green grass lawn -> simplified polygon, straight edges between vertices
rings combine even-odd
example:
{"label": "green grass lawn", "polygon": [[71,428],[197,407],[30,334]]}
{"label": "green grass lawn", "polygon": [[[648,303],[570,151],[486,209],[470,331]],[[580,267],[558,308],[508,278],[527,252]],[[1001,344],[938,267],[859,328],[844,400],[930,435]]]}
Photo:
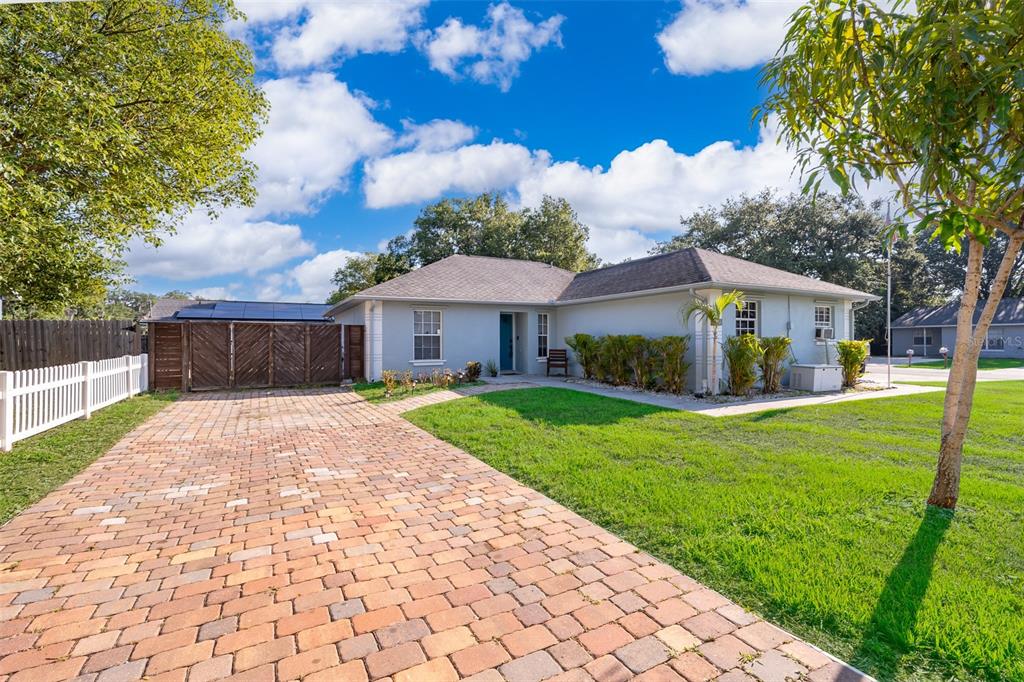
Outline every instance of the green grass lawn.
{"label": "green grass lawn", "polygon": [[116,403],[93,413],[90,420],[78,419],[16,443],[11,452],[0,452],[0,525],[74,476],[114,445],[127,433],[178,397],[174,391],[142,395]]}
{"label": "green grass lawn", "polygon": [[[1024,368],[1024,359],[1004,358],[979,358],[978,365],[979,370],[1008,369]],[[930,360],[928,361],[914,362],[911,367],[920,368],[935,368],[939,369],[948,368],[948,365],[942,360]],[[894,360],[894,367],[896,366],[906,366],[905,362],[899,365]]]}
{"label": "green grass lawn", "polygon": [[[396,391],[391,397],[385,396],[384,382],[371,382],[367,383],[353,383],[353,389],[370,403],[379,403],[392,401],[425,394],[445,389],[441,387],[426,383],[419,383],[411,390],[406,390],[400,387]],[[455,389],[481,385],[484,381],[466,382],[451,388]]]}
{"label": "green grass lawn", "polygon": [[1024,382],[979,383],[965,456],[960,507],[954,516],[924,511],[936,458],[943,393],[771,411],[720,419],[562,389],[544,388],[493,393],[423,408],[406,415],[411,421],[547,495],[799,635],[883,680],[1024,679]]}

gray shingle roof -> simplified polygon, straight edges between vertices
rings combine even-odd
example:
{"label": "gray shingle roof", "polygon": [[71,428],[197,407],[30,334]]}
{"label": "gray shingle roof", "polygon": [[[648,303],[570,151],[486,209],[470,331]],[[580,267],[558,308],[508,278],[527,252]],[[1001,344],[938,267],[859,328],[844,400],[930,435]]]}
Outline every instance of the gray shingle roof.
{"label": "gray shingle roof", "polygon": [[[919,307],[910,311],[894,321],[892,326],[901,328],[947,326],[955,326],[957,322],[957,316],[960,304],[958,299],[942,306],[932,307]],[[993,324],[1019,324],[1024,325],[1024,298],[1004,298],[998,305],[993,320]],[[982,299],[978,303],[974,317],[975,324],[980,319],[986,301]]]}
{"label": "gray shingle roof", "polygon": [[712,284],[735,288],[790,290],[820,295],[859,299],[876,299],[871,294],[697,248],[689,248],[669,253],[648,257],[581,273],[575,273],[549,265],[530,261],[462,255],[454,255],[360,292],[340,305],[351,301],[376,298],[391,299],[533,304],[578,302],[584,300],[700,284]]}
{"label": "gray shingle roof", "polygon": [[686,249],[639,259],[578,274],[558,300],[564,302],[659,289],[701,284],[720,284],[730,288],[779,289],[850,298],[873,299],[877,297],[860,291],[703,249],[691,247]]}
{"label": "gray shingle roof", "polygon": [[357,295],[361,298],[390,298],[447,301],[459,301],[544,304],[554,301],[574,277],[575,273],[543,263],[519,260],[477,256],[453,255],[362,291]]}

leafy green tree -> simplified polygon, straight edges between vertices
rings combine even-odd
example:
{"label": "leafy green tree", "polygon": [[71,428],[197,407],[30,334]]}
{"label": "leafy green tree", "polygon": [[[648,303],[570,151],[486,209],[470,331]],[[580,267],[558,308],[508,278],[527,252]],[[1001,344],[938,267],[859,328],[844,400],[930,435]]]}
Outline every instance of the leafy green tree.
{"label": "leafy green tree", "polygon": [[[943,299],[949,299],[959,295],[964,284],[964,273],[967,268],[968,255],[965,251],[948,250],[927,231],[921,231],[910,241],[924,257],[931,282],[941,293]],[[999,271],[999,266],[1007,247],[1008,237],[1001,231],[992,235],[990,243],[983,253],[979,291],[979,298],[987,298],[990,294],[993,283]],[[1019,252],[1015,263],[1010,270],[1010,277],[1003,296],[1024,297],[1024,252]]]}
{"label": "leafy green tree", "polygon": [[[903,0],[885,8],[872,0],[812,0],[793,15],[784,44],[762,74],[770,95],[754,115],[778,123],[781,137],[796,151],[807,190],[815,190],[826,176],[847,192],[856,178],[892,182],[908,220],[901,232],[928,232],[947,250],[967,252],[953,364],[946,390],[938,466],[928,504],[953,509],[958,500],[963,446],[971,413],[978,359],[996,309],[1007,287],[1024,240],[1024,54],[1024,4],[1018,0],[963,1],[957,0],[918,0],[911,10]],[[977,324],[972,323],[980,295],[985,250],[992,246],[996,232],[1006,235],[1006,245]]]}
{"label": "leafy green tree", "polygon": [[725,313],[731,305],[740,308],[744,304],[743,294],[738,291],[731,291],[720,295],[713,300],[707,300],[697,296],[684,313],[685,320],[697,315],[705,320],[711,328],[712,340],[709,348],[711,364],[710,389],[713,395],[719,394],[719,390],[717,353],[719,344],[719,337]]}
{"label": "leafy green tree", "polygon": [[[798,195],[778,196],[768,189],[759,193],[726,200],[720,207],[705,207],[681,219],[683,233],[657,245],[651,253],[660,253],[695,246],[849,287],[886,297],[886,241],[882,237],[884,222],[877,206],[867,207],[857,195],[841,196],[822,192],[815,197]],[[932,266],[910,240],[895,243],[893,251],[893,319],[918,306],[939,304],[951,294]],[[856,314],[857,334],[873,340],[879,353],[884,352],[886,309],[884,300],[871,303]]]}
{"label": "leafy green tree", "polygon": [[414,227],[409,236],[402,235],[391,239],[383,253],[366,253],[350,260],[336,272],[332,280],[338,288],[328,299],[328,303],[336,303],[366,288],[455,254],[487,256],[537,261],[576,271],[594,268],[598,263],[597,258],[585,248],[590,229],[580,222],[576,213],[565,199],[545,196],[538,207],[512,210],[504,199],[496,194],[485,193],[473,198],[445,199],[424,207],[414,222]]}
{"label": "leafy green tree", "polygon": [[100,301],[107,286],[120,283],[121,255],[133,236],[154,244],[189,211],[251,202],[255,169],[243,155],[259,133],[268,106],[254,79],[253,57],[245,44],[226,35],[223,24],[240,16],[229,0],[106,0],[97,2],[7,4],[0,9],[0,297],[29,315],[63,310],[71,305]]}
{"label": "leafy green tree", "polygon": [[147,315],[158,296],[148,293],[117,288],[108,291],[102,303],[90,306],[75,308],[70,312],[70,316],[75,318],[98,319],[137,320]]}

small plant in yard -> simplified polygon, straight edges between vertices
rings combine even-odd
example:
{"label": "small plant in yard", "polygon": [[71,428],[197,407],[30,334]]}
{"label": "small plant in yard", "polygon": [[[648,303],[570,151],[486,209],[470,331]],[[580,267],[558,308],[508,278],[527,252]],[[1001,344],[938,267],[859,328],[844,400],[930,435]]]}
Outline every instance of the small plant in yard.
{"label": "small plant in yard", "polygon": [[600,374],[604,380],[616,385],[624,385],[629,382],[630,368],[630,337],[619,335],[608,335],[599,338],[597,344],[598,366]]}
{"label": "small plant in yard", "polygon": [[493,359],[489,359],[486,363],[485,367],[487,372],[490,377],[497,377],[499,372],[498,367],[496,363]]}
{"label": "small plant in yard", "polygon": [[718,339],[725,313],[731,305],[738,308],[743,305],[743,293],[734,290],[719,296],[712,301],[697,297],[685,311],[684,318],[687,320],[695,314],[703,318],[711,326],[712,340],[710,345],[711,375],[711,384],[709,388],[712,394],[717,394],[719,390],[719,382],[717,374],[717,351],[719,343]]}
{"label": "small plant in yard", "polygon": [[756,367],[760,356],[757,337],[751,333],[728,337],[723,345],[725,358],[727,365],[728,390],[732,395],[741,396],[749,395],[757,381]]}
{"label": "small plant in yard", "polygon": [[477,361],[469,361],[466,365],[464,372],[467,381],[472,382],[479,380],[481,373],[481,363]]}
{"label": "small plant in yard", "polygon": [[789,337],[779,336],[775,337],[765,337],[759,340],[759,351],[758,365],[761,373],[763,393],[778,393],[781,389],[781,383],[784,370],[783,364],[789,354],[792,341]]}
{"label": "small plant in yard", "polygon": [[633,374],[633,384],[640,389],[650,388],[654,383],[654,377],[656,357],[650,339],[639,335],[622,336],[626,362]]}
{"label": "small plant in yard", "polygon": [[844,387],[852,388],[861,376],[863,365],[869,354],[869,348],[870,340],[841,340],[836,343],[838,354],[838,361],[842,368]]}
{"label": "small plant in yard", "polygon": [[582,367],[585,378],[592,379],[597,378],[598,349],[597,339],[591,335],[579,333],[565,338],[565,342],[574,353],[577,361]]}
{"label": "small plant in yard", "polygon": [[412,370],[406,370],[401,373],[400,380],[401,384],[405,392],[409,392],[414,391],[416,384]]}
{"label": "small plant in yard", "polygon": [[660,374],[662,385],[666,391],[676,394],[681,394],[684,390],[686,377],[690,364],[684,359],[689,348],[690,340],[688,336],[666,336],[651,340],[651,345],[657,357],[657,369]]}
{"label": "small plant in yard", "polygon": [[399,385],[399,373],[394,370],[384,370],[382,373],[382,379],[385,390],[385,396],[390,397],[394,394]]}

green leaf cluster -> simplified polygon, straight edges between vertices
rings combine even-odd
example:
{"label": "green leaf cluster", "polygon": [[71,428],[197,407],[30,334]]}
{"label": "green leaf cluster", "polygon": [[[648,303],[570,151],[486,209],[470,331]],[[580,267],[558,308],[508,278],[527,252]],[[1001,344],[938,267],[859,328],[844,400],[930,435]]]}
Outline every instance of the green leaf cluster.
{"label": "green leaf cluster", "polygon": [[256,168],[243,155],[259,134],[268,109],[265,97],[254,81],[253,55],[243,42],[227,36],[224,23],[241,17],[229,0],[106,0],[102,2],[31,3],[0,6],[0,297],[31,315],[100,300],[107,285],[123,283],[121,256],[132,239],[156,244],[189,212],[252,202]]}

